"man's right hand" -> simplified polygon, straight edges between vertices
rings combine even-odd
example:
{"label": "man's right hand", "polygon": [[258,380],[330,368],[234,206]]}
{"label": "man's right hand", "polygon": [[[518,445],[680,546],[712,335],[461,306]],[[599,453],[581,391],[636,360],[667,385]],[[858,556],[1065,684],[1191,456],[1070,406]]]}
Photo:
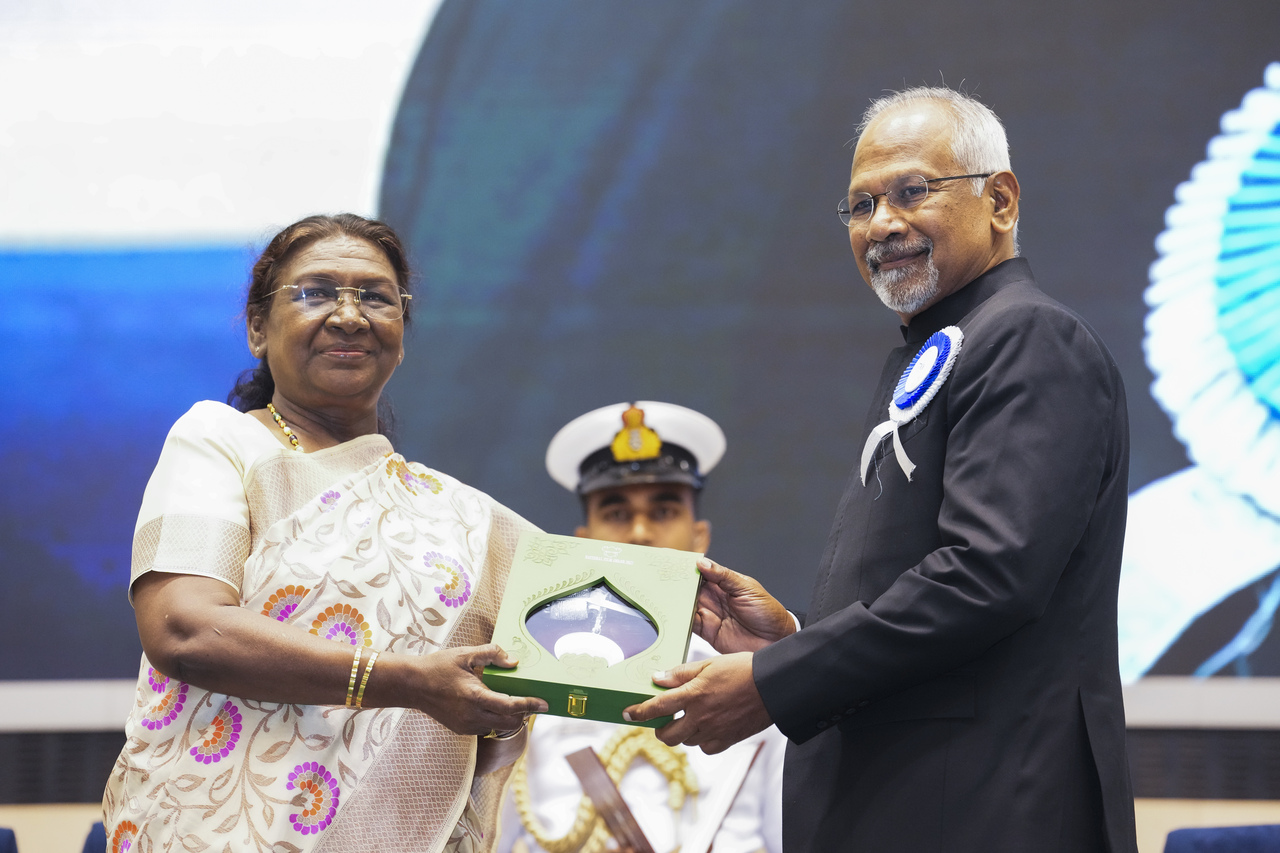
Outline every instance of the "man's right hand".
{"label": "man's right hand", "polygon": [[734,572],[704,558],[698,561],[698,568],[703,577],[703,583],[699,593],[693,629],[722,654],[757,650],[793,633],[797,629],[792,615],[753,578]]}

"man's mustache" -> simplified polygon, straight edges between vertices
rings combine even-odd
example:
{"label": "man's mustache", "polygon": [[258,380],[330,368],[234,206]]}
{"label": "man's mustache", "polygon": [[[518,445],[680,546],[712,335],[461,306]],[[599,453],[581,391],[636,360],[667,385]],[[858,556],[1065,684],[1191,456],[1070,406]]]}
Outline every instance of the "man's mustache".
{"label": "man's mustache", "polygon": [[932,253],[932,241],[926,237],[921,237],[911,242],[905,242],[895,241],[876,243],[870,246],[866,252],[865,257],[868,268],[873,272],[877,272],[881,264],[921,253]]}

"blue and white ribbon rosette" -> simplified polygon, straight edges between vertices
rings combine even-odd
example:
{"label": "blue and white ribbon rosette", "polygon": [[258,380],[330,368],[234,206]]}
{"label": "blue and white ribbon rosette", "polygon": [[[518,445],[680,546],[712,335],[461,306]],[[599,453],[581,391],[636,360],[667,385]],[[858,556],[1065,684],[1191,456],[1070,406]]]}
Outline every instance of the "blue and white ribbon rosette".
{"label": "blue and white ribbon rosette", "polygon": [[866,484],[867,473],[877,447],[886,436],[892,435],[896,460],[910,481],[915,466],[905,453],[898,430],[918,416],[931,402],[950,374],[961,347],[963,333],[958,327],[948,326],[930,336],[900,377],[888,408],[889,419],[873,429],[864,446],[860,465],[862,485]]}

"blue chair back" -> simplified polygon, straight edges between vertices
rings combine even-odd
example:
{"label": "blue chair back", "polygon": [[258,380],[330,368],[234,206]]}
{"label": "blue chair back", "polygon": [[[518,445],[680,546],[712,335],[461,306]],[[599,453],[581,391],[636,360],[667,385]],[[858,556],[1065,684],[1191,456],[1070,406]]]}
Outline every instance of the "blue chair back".
{"label": "blue chair back", "polygon": [[83,853],[106,853],[107,845],[107,839],[103,822],[100,821],[93,824],[86,838],[83,848]]}
{"label": "blue chair back", "polygon": [[1280,825],[1262,825],[1234,827],[1181,829],[1170,832],[1167,837],[1164,853],[1275,853],[1280,850]]}

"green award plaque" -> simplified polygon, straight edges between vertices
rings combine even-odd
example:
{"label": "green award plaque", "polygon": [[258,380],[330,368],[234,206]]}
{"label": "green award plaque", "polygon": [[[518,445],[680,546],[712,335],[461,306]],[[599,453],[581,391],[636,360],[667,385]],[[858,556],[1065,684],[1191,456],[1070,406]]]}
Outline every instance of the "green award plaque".
{"label": "green award plaque", "polygon": [[652,672],[680,665],[687,654],[700,577],[696,567],[697,553],[525,531],[520,537],[492,638],[520,663],[511,669],[486,666],[482,678],[491,689],[511,695],[535,696],[548,701],[550,714],[657,728],[671,720],[671,716],[642,723],[628,723],[621,718],[623,709],[661,693],[665,689],[652,684]]}

